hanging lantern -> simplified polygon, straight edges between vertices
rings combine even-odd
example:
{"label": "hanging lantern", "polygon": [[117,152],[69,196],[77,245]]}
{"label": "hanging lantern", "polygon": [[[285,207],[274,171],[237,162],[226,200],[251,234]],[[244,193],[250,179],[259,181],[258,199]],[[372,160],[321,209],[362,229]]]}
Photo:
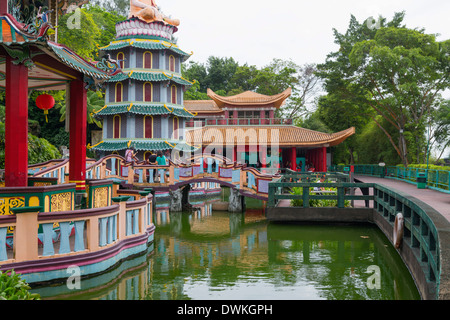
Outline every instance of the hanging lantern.
{"label": "hanging lantern", "polygon": [[37,107],[43,110],[44,110],[44,114],[46,118],[46,122],[48,123],[48,119],[47,114],[48,116],[48,110],[52,108],[54,106],[55,102],[54,97],[48,94],[44,94],[37,97],[36,102]]}

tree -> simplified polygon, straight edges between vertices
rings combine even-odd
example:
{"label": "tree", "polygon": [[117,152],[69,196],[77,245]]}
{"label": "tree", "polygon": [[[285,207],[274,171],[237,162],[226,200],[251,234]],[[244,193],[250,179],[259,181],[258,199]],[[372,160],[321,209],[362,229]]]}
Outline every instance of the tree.
{"label": "tree", "polygon": [[366,40],[356,43],[349,56],[351,65],[356,69],[351,80],[366,90],[371,96],[365,101],[380,116],[392,125],[398,133],[398,141],[375,117],[371,117],[385,134],[400,157],[406,168],[409,164],[407,136],[416,138],[416,147],[423,143],[424,131],[424,125],[428,115],[434,107],[439,94],[450,85],[448,47],[437,42],[434,35],[428,35],[421,31],[402,28],[389,27],[379,29],[373,40]]}
{"label": "tree", "polygon": [[[97,112],[105,105],[105,100],[103,94],[99,91],[87,91],[87,124],[95,124],[97,127],[102,128],[102,122],[95,118],[94,115]],[[66,115],[66,104],[64,103],[59,106],[61,116],[59,121],[65,121]]]}
{"label": "tree", "polygon": [[[434,112],[430,115],[429,124],[429,147],[430,151],[434,146],[438,151],[438,156],[436,160],[439,161],[443,155],[445,151],[450,145],[450,100],[444,100]],[[424,159],[424,163],[427,161]]]}
{"label": "tree", "polygon": [[386,136],[400,161],[407,164],[410,156],[413,159],[424,153],[425,145],[424,133],[426,116],[441,92],[448,84],[448,42],[437,43],[433,35],[426,35],[423,30],[409,30],[403,25],[404,11],[395,14],[391,21],[379,16],[379,28],[374,28],[366,22],[360,23],[352,16],[347,30],[343,35],[334,29],[335,43],[339,45],[339,50],[328,55],[326,62],[318,66],[318,74],[324,81],[324,87],[328,94],[333,96],[334,105],[330,107],[345,113],[349,106],[357,106],[356,114],[371,119]]}
{"label": "tree", "polygon": [[83,57],[89,60],[95,60],[97,57],[99,52],[98,47],[105,46],[115,39],[116,32],[115,28],[115,24],[126,19],[127,18],[113,11],[109,12],[98,6],[94,6],[90,5],[80,10],[81,15],[80,24],[80,28],[75,28],[68,23],[68,21],[75,13],[70,13],[60,17],[58,32],[58,42],[67,46]]}

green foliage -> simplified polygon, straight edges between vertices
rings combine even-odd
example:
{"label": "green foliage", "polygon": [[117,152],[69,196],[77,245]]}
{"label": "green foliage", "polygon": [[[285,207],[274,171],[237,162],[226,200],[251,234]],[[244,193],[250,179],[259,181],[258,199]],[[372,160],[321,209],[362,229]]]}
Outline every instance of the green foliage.
{"label": "green foliage", "polygon": [[31,164],[41,163],[49,160],[61,158],[61,154],[56,147],[43,138],[39,138],[30,134],[28,136],[28,163]]}
{"label": "green foliage", "polygon": [[[323,79],[328,95],[318,103],[322,120],[332,129],[337,131],[335,125],[352,124],[357,130],[357,135],[365,131],[364,127],[370,123],[376,125],[378,134],[386,135],[389,148],[395,151],[405,166],[426,154],[425,130],[428,118],[438,104],[440,93],[450,85],[449,68],[449,41],[437,42],[435,36],[427,34],[422,30],[406,28],[403,24],[404,12],[395,14],[390,22],[380,16],[380,28],[369,28],[366,22],[359,23],[353,15],[346,33],[342,34],[335,30],[335,41],[340,47],[338,51],[329,54],[325,63],[318,66],[318,75]],[[374,144],[366,143],[368,153]],[[396,158],[389,156],[392,161]]]}
{"label": "green foliage", "polygon": [[[337,207],[339,201],[335,200],[321,199],[309,199],[309,206],[312,207]],[[303,195],[303,187],[292,187],[290,193],[290,194],[295,195]],[[291,202],[291,206],[294,207],[303,207],[303,199],[292,199]],[[337,188],[322,188],[323,190],[330,191],[337,191]],[[344,202],[344,206],[346,207],[350,207],[350,201],[346,200]],[[311,191],[315,191],[314,190],[313,186],[309,188],[311,195]]]}
{"label": "green foliage", "polygon": [[0,271],[0,300],[40,300],[39,294],[32,294],[28,291],[31,289],[27,283],[13,270],[4,272]]}
{"label": "green foliage", "polygon": [[89,60],[94,60],[98,54],[98,47],[104,46],[115,39],[115,24],[126,19],[126,17],[113,11],[109,12],[98,6],[89,6],[80,10],[81,14],[80,22],[81,26],[80,28],[73,28],[69,22],[72,17],[76,12],[67,14],[61,17],[58,26],[58,42],[67,46],[72,49],[81,56]]}
{"label": "green foliage", "polygon": [[315,65],[307,64],[300,66],[289,60],[274,59],[270,64],[260,69],[255,66],[249,66],[248,64],[240,65],[232,58],[222,58],[210,56],[205,64],[190,61],[186,66],[183,66],[183,76],[188,79],[198,81],[185,94],[185,100],[197,100],[210,99],[206,94],[208,88],[220,95],[227,96],[235,95],[247,91],[252,91],[266,95],[276,95],[291,87],[292,91],[291,97],[287,99],[286,104],[279,110],[277,115],[281,117],[297,119],[304,115],[307,110],[307,106],[315,95],[318,88],[318,79],[315,75]]}

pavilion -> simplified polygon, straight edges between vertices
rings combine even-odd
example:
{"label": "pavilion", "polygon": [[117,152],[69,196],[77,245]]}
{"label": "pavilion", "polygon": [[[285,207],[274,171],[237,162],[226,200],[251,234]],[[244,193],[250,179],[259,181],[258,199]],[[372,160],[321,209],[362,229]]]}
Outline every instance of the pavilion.
{"label": "pavilion", "polygon": [[308,169],[322,172],[326,172],[331,163],[330,147],[336,146],[355,133],[354,127],[337,133],[325,133],[302,128],[293,125],[292,119],[280,119],[275,117],[275,111],[280,108],[291,94],[291,87],[283,92],[272,96],[264,95],[249,91],[231,97],[223,97],[208,88],[208,95],[212,100],[205,100],[185,101],[185,108],[197,116],[186,124],[187,129],[186,138],[187,143],[197,146],[202,146],[202,151],[222,154],[233,160],[263,168],[271,166],[276,168],[281,167],[304,171]]}
{"label": "pavilion", "polygon": [[[28,99],[30,90],[67,90],[67,114],[70,130],[70,170],[69,181],[76,184],[76,190],[81,192],[85,191],[86,159],[86,143],[87,89],[90,87],[95,89],[112,76],[121,72],[116,66],[103,62],[107,66],[102,69],[95,64],[85,60],[65,46],[49,40],[48,32],[52,27],[48,11],[42,12],[31,19],[31,23],[26,24],[21,21],[17,12],[23,12],[23,8],[16,12],[10,12],[11,1],[1,1],[0,6],[0,85],[6,92],[5,131],[5,187],[26,187],[28,178]],[[68,5],[80,5],[86,2],[74,0],[56,1],[43,1],[49,6],[45,9],[54,9],[53,21]]]}

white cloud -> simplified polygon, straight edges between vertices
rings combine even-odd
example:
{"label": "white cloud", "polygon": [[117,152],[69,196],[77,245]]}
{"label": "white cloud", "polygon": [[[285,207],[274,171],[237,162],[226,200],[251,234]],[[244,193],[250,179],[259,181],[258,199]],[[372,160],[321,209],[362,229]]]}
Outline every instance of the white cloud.
{"label": "white cloud", "polygon": [[371,16],[381,15],[391,20],[395,12],[406,11],[404,23],[411,28],[425,28],[427,33],[440,33],[438,40],[450,39],[450,20],[447,16],[450,11],[450,0],[385,0],[377,1],[373,0],[307,1],[280,0],[276,1],[262,0],[233,0],[223,1],[201,0],[157,0],[157,3],[165,13],[181,20],[181,24],[177,33],[178,43],[183,50],[195,52],[191,60],[204,62],[210,55],[235,58],[241,64],[246,63],[260,67],[268,64],[273,58],[290,59],[299,64],[324,62],[327,54],[335,50],[332,28],[345,33],[351,14],[355,15],[358,20],[362,21]]}

